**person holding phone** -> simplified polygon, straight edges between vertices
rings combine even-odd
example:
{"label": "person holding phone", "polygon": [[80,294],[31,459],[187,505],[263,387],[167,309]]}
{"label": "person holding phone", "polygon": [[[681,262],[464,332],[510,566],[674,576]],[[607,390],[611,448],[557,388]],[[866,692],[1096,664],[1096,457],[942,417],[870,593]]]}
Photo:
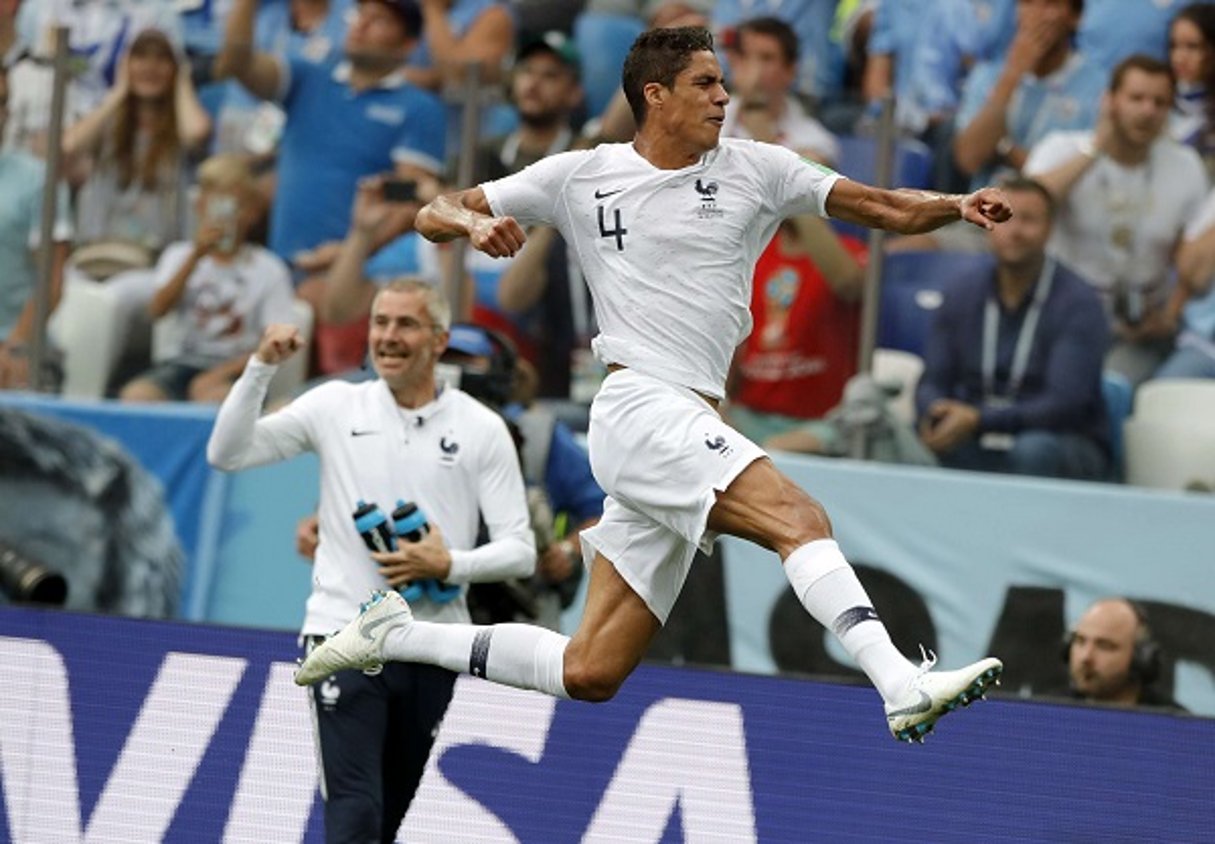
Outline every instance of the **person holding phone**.
{"label": "person holding phone", "polygon": [[167,246],[156,267],[156,291],[147,308],[153,320],[176,314],[182,323],[179,349],[127,383],[119,393],[123,401],[188,400],[206,402],[221,402],[256,347],[266,325],[293,321],[292,292],[289,270],[283,261],[268,250],[246,242],[246,234],[256,210],[252,200],[253,176],[240,157],[221,154],[205,161],[199,168],[200,192],[196,207],[199,223],[192,239]]}

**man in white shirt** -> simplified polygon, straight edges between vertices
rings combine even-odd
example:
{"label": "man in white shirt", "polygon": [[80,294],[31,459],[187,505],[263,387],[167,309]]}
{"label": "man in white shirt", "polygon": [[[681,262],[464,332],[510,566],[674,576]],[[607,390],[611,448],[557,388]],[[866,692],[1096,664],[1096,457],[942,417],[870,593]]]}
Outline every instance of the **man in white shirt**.
{"label": "man in white shirt", "polygon": [[1199,211],[1207,190],[1207,178],[1201,160],[1193,150],[1169,138],[1165,129],[1174,100],[1173,81],[1168,65],[1147,56],[1131,56],[1113,71],[1103,107],[1103,115],[1093,132],[1053,132],[1034,147],[1025,165],[1025,173],[1042,182],[1055,197],[1060,208],[1048,252],[1090,282],[1101,294],[1110,316],[1115,339],[1105,364],[1137,384],[1149,377],[1171,351],[1182,300],[1169,278],[1186,225]]}
{"label": "man in white shirt", "polygon": [[1003,668],[991,657],[957,671],[929,673],[934,657],[918,668],[898,652],[834,539],[824,508],[778,471],[761,449],[723,422],[717,411],[733,350],[750,329],[750,286],[756,258],[783,217],[809,212],[907,232],[925,231],[962,218],[987,229],[1010,215],[1004,194],[988,188],[966,197],[879,190],[854,183],[779,146],[719,137],[729,99],[708,30],[690,27],[652,30],[638,37],[624,65],[623,86],[638,128],[634,142],[552,155],[515,175],[437,200],[420,211],[416,228],[435,241],[468,236],[474,248],[494,256],[514,255],[526,240],[522,224],[554,224],[579,258],[593,296],[600,332],[592,348],[610,371],[592,405],[589,443],[593,472],[608,496],[602,521],[580,535],[584,558],[594,562],[581,626],[570,640],[550,631],[428,625],[411,619],[404,602],[390,594],[305,660],[296,679],[304,684],[337,666],[371,666],[394,660],[436,663],[502,683],[591,702],[610,699],[639,661],[675,603],[697,548],[708,549],[721,532],[746,538],[777,551],[802,605],[833,631],[884,697],[889,730],[902,741],[921,740],[942,714],[981,695]]}
{"label": "man in white shirt", "polygon": [[793,92],[797,76],[799,49],[797,35],[789,25],[778,18],[763,17],[745,21],[736,30],[737,52],[731,58],[736,95],[726,107],[722,136],[752,139],[782,145],[821,163],[833,165],[839,157],[839,142],[820,122],[808,114]]}
{"label": "man in white shirt", "polygon": [[[439,627],[467,626],[466,584],[532,575],[536,556],[517,450],[503,418],[473,397],[436,382],[435,365],[447,344],[451,310],[435,288],[418,280],[398,280],[384,287],[373,302],[368,342],[378,379],[357,384],[334,380],[308,391],[283,409],[259,419],[267,387],[279,364],[301,349],[296,327],[275,324],[265,331],[260,346],[221,407],[208,448],[210,464],[228,472],[258,466],[313,451],[320,457],[319,543],[315,553],[313,585],[301,631],[309,646],[360,614],[360,600],[375,588],[413,589],[426,596],[414,601],[414,613]],[[416,789],[441,719],[451,697],[455,673],[430,665],[392,665],[373,677],[358,671],[325,671],[311,689],[325,802],[326,839],[330,841],[392,841]],[[416,542],[398,538],[395,551],[370,552],[352,515],[364,502],[375,503],[386,517],[402,502],[414,502],[429,523],[430,532]],[[488,530],[489,543],[476,547],[481,520]]]}

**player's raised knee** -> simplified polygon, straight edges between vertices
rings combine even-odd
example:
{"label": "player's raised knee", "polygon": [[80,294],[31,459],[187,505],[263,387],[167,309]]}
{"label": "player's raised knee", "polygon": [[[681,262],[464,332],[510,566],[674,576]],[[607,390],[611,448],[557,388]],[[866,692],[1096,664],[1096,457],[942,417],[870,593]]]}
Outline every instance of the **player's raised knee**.
{"label": "player's raised knee", "polygon": [[614,697],[627,675],[604,665],[576,659],[570,660],[567,654],[563,677],[566,691],[572,699],[588,702],[606,702]]}

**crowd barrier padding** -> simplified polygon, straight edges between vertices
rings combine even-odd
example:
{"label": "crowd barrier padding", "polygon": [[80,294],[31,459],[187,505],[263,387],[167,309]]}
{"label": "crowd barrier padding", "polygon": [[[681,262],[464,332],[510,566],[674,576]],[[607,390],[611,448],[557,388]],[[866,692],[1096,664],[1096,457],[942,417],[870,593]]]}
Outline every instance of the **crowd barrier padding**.
{"label": "crowd barrier padding", "polygon": [[[609,704],[562,701],[463,677],[443,724],[423,782],[398,840],[413,842],[744,842],[1202,841],[1215,826],[1215,771],[1205,751],[1215,743],[1215,720],[993,699],[947,717],[923,747],[898,744],[886,732],[879,699],[867,686],[643,665]],[[0,607],[0,668],[7,687],[0,701],[0,842],[317,842],[322,839],[307,694],[291,683],[296,637],[283,633]]]}

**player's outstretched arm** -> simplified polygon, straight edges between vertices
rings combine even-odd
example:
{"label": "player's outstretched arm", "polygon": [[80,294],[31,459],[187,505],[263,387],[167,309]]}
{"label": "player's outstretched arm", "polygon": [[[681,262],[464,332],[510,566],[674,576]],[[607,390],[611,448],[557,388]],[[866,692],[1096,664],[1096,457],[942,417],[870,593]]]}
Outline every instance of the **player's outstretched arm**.
{"label": "player's outstretched arm", "polygon": [[848,180],[839,180],[832,188],[826,203],[826,210],[831,217],[902,234],[916,234],[929,232],[953,222],[963,220],[988,230],[1011,217],[1011,208],[1003,191],[995,188],[985,188],[970,194],[942,194],[910,189],[884,190]]}
{"label": "player's outstretched arm", "polygon": [[522,247],[527,237],[518,222],[513,217],[493,217],[487,198],[480,186],[459,192],[441,195],[420,210],[415,223],[416,230],[428,239],[437,242],[449,241],[459,237],[468,237],[473,248],[495,257],[514,256]]}

